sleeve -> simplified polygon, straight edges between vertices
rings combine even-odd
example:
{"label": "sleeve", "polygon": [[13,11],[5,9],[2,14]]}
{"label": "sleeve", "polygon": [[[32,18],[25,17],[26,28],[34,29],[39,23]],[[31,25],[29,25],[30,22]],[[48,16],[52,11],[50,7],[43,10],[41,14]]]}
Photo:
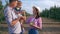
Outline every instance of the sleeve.
{"label": "sleeve", "polygon": [[7,10],[6,15],[6,19],[8,24],[11,25],[12,21],[12,17],[11,10]]}
{"label": "sleeve", "polygon": [[26,22],[28,25],[31,21],[32,17],[31,16],[27,18]]}
{"label": "sleeve", "polygon": [[38,21],[40,25],[40,29],[42,29],[42,18],[40,17]]}

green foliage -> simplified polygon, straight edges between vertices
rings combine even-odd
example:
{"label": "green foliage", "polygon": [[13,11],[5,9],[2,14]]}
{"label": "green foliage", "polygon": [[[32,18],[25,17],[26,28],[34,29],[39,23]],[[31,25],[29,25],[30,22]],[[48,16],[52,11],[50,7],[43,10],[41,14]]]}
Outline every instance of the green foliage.
{"label": "green foliage", "polygon": [[55,19],[60,20],[60,7],[59,7],[53,6],[55,7],[51,7],[48,11],[48,9],[43,10],[41,14],[42,17],[45,17]]}
{"label": "green foliage", "polygon": [[2,1],[0,0],[0,12],[3,8]]}
{"label": "green foliage", "polygon": [[45,9],[45,11],[44,9],[40,15],[44,17],[48,17],[49,11],[48,13],[48,9]]}
{"label": "green foliage", "polygon": [[3,8],[2,1],[0,0],[0,23],[1,23],[5,20],[3,12]]}
{"label": "green foliage", "polygon": [[26,12],[26,16],[30,16],[32,15]]}

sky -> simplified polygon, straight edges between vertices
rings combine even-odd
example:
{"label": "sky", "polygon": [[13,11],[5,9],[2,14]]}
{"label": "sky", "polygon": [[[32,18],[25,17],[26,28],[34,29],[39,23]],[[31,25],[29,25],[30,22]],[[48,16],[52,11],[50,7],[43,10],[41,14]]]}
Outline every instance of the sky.
{"label": "sky", "polygon": [[[22,1],[22,9],[26,10],[28,13],[32,14],[32,7],[34,6],[38,6],[39,7],[41,11],[40,12],[42,12],[42,10],[46,9],[45,8],[49,9],[51,7],[57,5],[55,6],[60,7],[60,3],[59,5],[60,1],[60,0],[19,0]],[[6,4],[5,1],[6,0],[2,0],[2,4],[5,5]]]}

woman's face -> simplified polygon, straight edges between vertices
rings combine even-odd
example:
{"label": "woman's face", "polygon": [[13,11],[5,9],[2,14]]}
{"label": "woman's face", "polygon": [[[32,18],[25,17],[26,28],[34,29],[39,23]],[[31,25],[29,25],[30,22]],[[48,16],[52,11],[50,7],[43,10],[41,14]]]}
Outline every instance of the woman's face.
{"label": "woman's face", "polygon": [[33,15],[36,15],[36,10],[33,6]]}

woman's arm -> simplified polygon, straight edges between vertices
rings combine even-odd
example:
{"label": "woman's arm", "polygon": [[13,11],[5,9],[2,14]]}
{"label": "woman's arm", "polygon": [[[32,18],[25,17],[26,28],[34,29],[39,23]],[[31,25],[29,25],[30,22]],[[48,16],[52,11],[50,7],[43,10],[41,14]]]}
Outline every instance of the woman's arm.
{"label": "woman's arm", "polygon": [[32,26],[38,29],[40,29],[38,26],[34,25],[31,23],[30,26]]}
{"label": "woman's arm", "polygon": [[37,26],[37,23],[32,23],[31,21],[30,26],[32,26],[38,29],[42,30],[42,19],[40,17],[38,21],[40,25],[41,26]]}
{"label": "woman's arm", "polygon": [[30,23],[30,26],[32,26],[38,29],[41,29],[36,25],[35,25],[32,23]]}
{"label": "woman's arm", "polygon": [[41,16],[38,20],[38,21],[40,25],[39,27],[42,31],[42,19]]}

